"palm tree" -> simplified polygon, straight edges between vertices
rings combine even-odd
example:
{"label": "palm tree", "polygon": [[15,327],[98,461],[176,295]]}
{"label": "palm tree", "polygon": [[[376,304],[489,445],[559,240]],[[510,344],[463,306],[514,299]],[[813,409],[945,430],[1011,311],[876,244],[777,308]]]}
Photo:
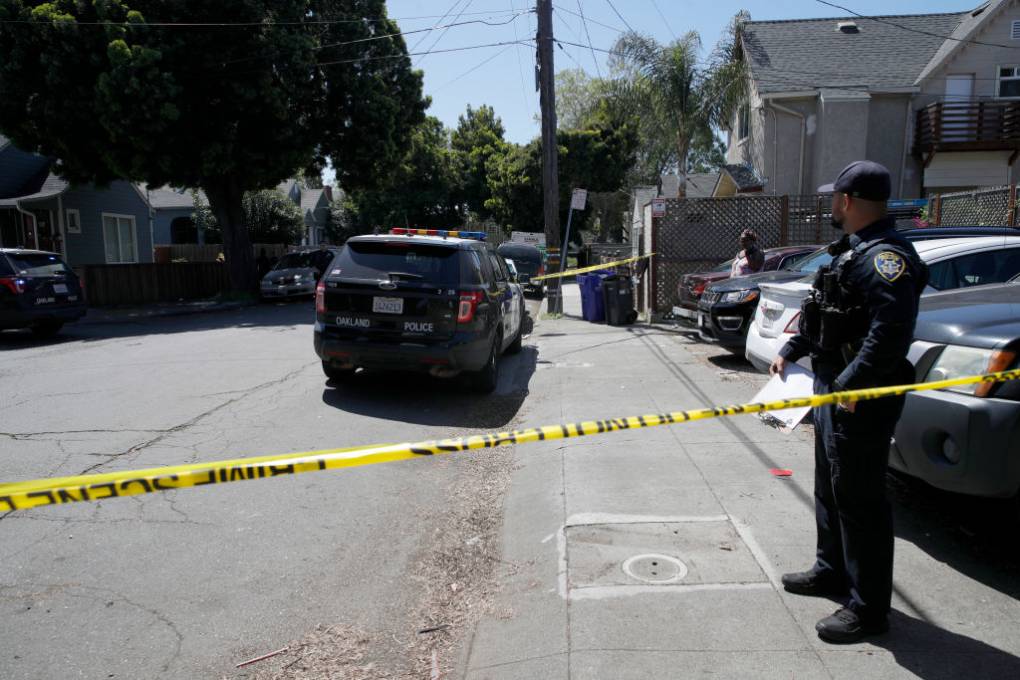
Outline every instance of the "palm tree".
{"label": "palm tree", "polygon": [[689,169],[691,146],[697,140],[714,139],[713,128],[727,125],[735,107],[746,99],[748,82],[740,48],[739,31],[742,23],[750,17],[745,11],[735,16],[711,56],[709,69],[699,68],[699,56],[702,46],[699,34],[693,30],[664,46],[651,37],[634,32],[624,33],[614,46],[612,64],[626,93],[641,109],[642,123],[655,127],[661,138],[672,138],[675,151],[675,167],[684,173]]}

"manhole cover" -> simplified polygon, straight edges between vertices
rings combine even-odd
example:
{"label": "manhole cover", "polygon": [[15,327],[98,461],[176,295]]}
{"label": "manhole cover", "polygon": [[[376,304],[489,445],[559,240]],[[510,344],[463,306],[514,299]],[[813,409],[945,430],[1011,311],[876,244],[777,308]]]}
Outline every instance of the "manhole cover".
{"label": "manhole cover", "polygon": [[678,559],[669,556],[656,554],[645,554],[631,557],[624,562],[622,566],[623,572],[632,578],[640,581],[657,584],[675,583],[686,577],[688,570],[685,564]]}

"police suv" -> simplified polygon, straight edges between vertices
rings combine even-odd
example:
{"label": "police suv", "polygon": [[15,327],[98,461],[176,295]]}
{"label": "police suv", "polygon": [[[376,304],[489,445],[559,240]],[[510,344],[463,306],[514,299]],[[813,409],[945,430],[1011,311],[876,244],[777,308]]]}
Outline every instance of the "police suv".
{"label": "police suv", "polygon": [[497,385],[500,355],[521,350],[524,304],[520,286],[513,280],[505,262],[480,232],[410,229],[393,229],[390,234],[352,237],[348,241],[317,286],[314,345],[327,378],[339,382],[353,375],[358,368],[423,371],[442,378],[467,373],[478,391],[491,392]]}

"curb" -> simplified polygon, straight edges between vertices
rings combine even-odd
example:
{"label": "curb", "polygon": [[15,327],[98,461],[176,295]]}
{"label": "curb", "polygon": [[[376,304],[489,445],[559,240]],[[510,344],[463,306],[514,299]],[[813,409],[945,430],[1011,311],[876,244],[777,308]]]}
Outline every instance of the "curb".
{"label": "curb", "polygon": [[155,318],[160,318],[195,315],[237,310],[258,305],[256,301],[250,302],[236,302],[219,304],[215,306],[196,308],[177,308],[161,310],[150,310],[144,311],[134,316],[112,317],[99,317],[90,319],[88,315],[75,323],[79,325],[106,325],[137,322]]}

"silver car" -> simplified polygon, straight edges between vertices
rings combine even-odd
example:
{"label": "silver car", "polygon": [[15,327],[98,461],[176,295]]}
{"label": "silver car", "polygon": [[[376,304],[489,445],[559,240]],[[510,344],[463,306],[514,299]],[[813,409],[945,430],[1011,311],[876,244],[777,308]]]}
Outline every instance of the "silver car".
{"label": "silver car", "polygon": [[288,253],[284,255],[262,279],[260,290],[263,297],[268,298],[273,297],[314,296],[318,280],[327,272],[330,264],[340,249],[328,248]]}

